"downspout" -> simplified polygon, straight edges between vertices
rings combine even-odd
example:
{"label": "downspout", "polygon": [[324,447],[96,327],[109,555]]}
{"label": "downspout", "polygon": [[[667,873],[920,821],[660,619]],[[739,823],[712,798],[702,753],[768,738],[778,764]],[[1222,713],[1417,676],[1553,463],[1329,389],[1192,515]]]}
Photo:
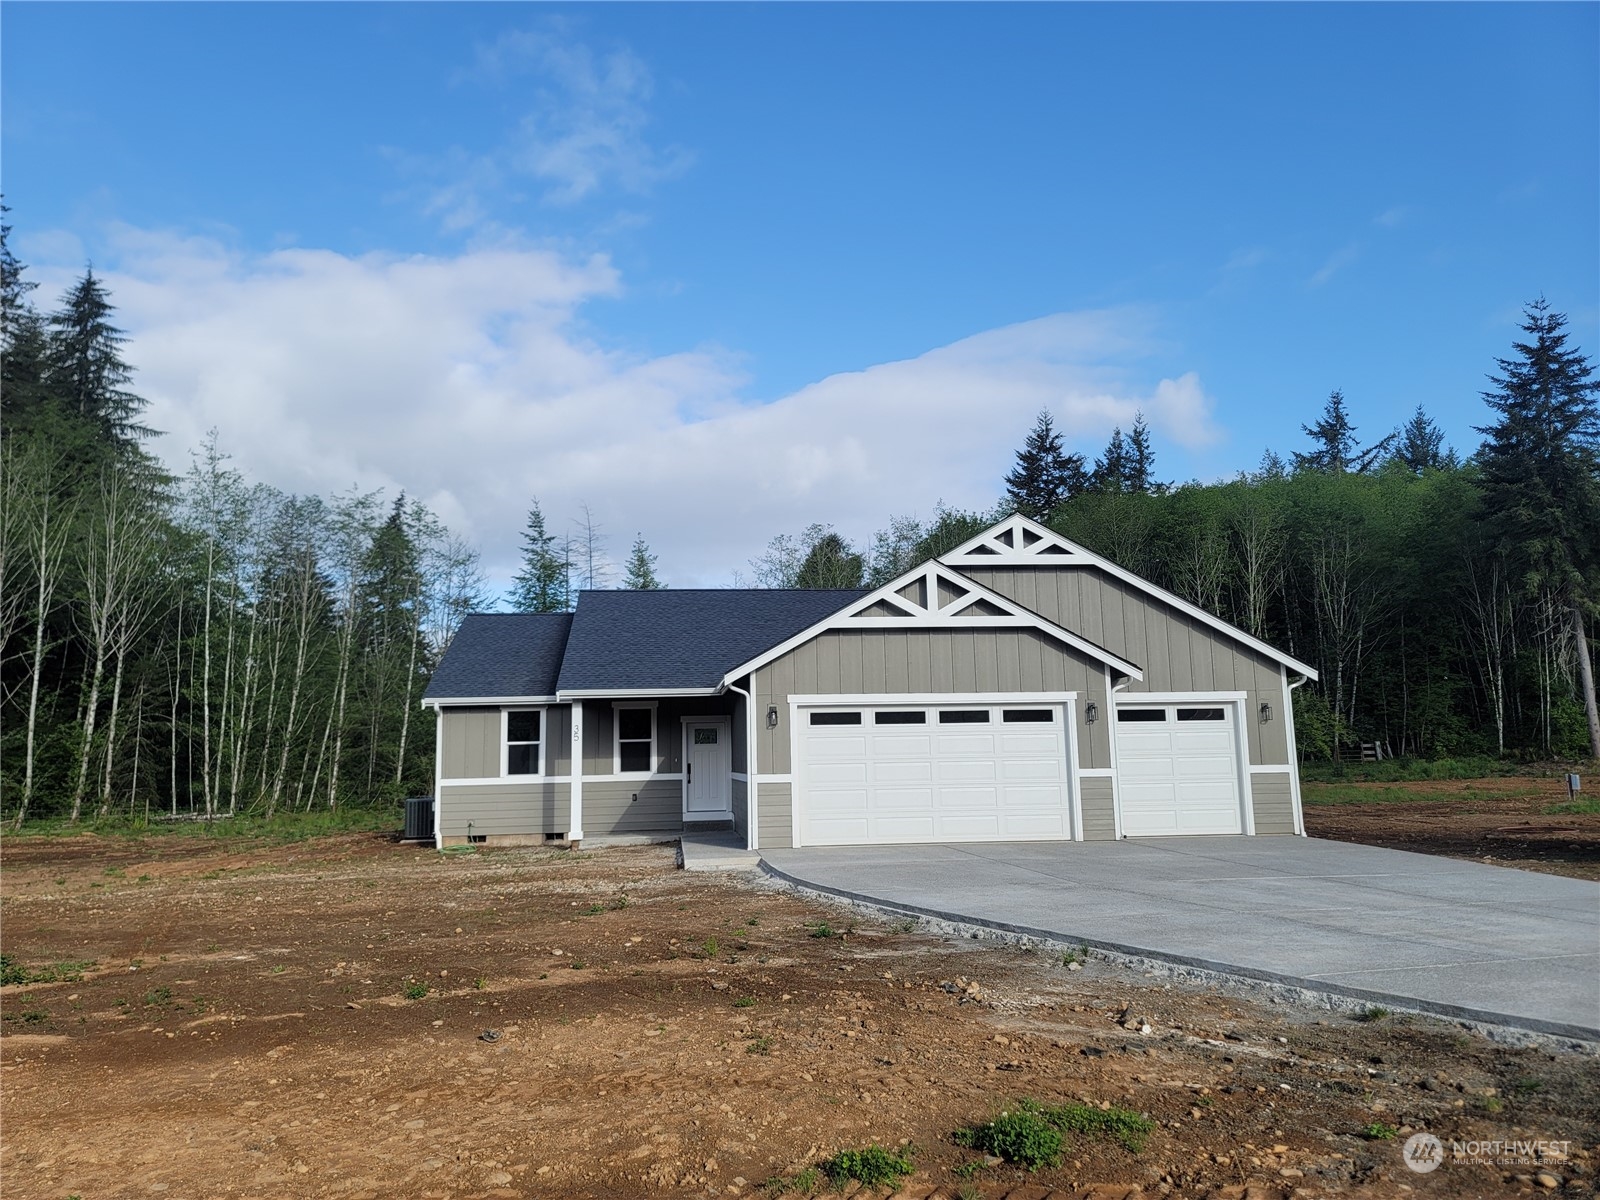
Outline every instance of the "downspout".
{"label": "downspout", "polygon": [[758,753],[756,741],[756,716],[752,692],[729,682],[728,688],[744,697],[746,710],[746,767],[747,789],[747,850],[756,851],[759,847],[757,824],[759,811],[758,798],[758,777],[757,773]]}
{"label": "downspout", "polygon": [[[1300,781],[1298,752],[1292,706],[1292,692],[1310,680],[1308,676],[1301,675],[1291,683],[1286,683],[1284,694],[1286,710],[1284,714],[1291,770],[1292,794],[1298,836],[1307,837],[1303,817],[1303,804]],[[1287,671],[1285,667],[1285,678],[1287,681]]]}
{"label": "downspout", "polygon": [[[433,799],[433,816],[435,851],[443,851],[441,818],[442,798],[442,768],[444,733],[443,706],[435,706],[436,720],[435,787]],[[423,707],[428,707],[425,701]]]}

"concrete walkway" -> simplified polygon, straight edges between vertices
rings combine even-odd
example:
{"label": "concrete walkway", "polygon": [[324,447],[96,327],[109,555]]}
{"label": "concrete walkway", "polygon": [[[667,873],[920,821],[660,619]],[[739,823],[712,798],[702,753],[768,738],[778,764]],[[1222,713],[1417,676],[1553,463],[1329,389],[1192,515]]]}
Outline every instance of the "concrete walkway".
{"label": "concrete walkway", "polygon": [[692,871],[755,870],[760,864],[760,854],[746,850],[745,836],[740,832],[724,831],[685,832],[680,839],[680,855],[683,868]]}
{"label": "concrete walkway", "polygon": [[1362,1001],[1600,1041],[1600,884],[1443,858],[1336,842],[1289,837],[1186,837],[1091,843],[1024,843],[764,850],[765,867],[778,877],[826,892],[914,912],[1340,994]]}

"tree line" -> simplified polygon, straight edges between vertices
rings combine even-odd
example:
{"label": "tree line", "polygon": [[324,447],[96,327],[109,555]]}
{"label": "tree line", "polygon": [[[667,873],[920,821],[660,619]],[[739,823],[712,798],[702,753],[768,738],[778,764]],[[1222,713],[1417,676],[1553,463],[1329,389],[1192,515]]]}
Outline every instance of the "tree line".
{"label": "tree line", "polygon": [[272,814],[391,800],[432,787],[433,729],[417,706],[433,666],[463,614],[490,604],[476,552],[416,499],[356,491],[328,497],[289,494],[243,478],[212,433],[183,476],[170,475],[146,449],[145,400],[134,391],[107,289],[87,270],[48,315],[34,307],[29,282],[0,225],[0,722],[0,805],[14,826],[29,817]]}
{"label": "tree line", "polygon": [[1569,342],[1565,317],[1540,300],[1525,309],[1521,337],[1489,377],[1481,446],[1464,458],[1445,445],[1443,434],[1420,406],[1403,426],[1363,446],[1340,391],[1331,392],[1318,418],[1302,427],[1308,443],[1285,458],[1269,449],[1257,469],[1220,483],[1161,483],[1148,431],[1140,416],[1127,436],[1118,428],[1095,461],[1067,451],[1050,414],[1042,412],[1017,453],[996,505],[985,512],[938,508],[930,521],[898,516],[860,547],[821,524],[775,538],[750,566],[759,587],[872,587],[953,548],[1011,512],[1022,513],[1318,668],[1320,680],[1295,691],[1297,737],[1302,756],[1326,759],[1357,743],[1376,742],[1393,754],[1444,757],[1475,755],[1600,757],[1600,718],[1595,701],[1593,628],[1600,609],[1600,408],[1593,364]]}
{"label": "tree line", "polygon": [[[244,478],[212,433],[180,476],[169,473],[145,447],[150,431],[103,282],[90,269],[44,314],[0,224],[0,811],[6,819],[304,812],[380,803],[431,789],[434,745],[417,701],[462,616],[502,605],[522,611],[569,611],[583,587],[661,588],[656,557],[637,536],[617,578],[600,527],[586,508],[565,537],[553,532],[535,500],[523,531],[521,567],[504,601],[489,592],[476,550],[414,498],[354,490],[331,496],[293,495]],[[776,538],[749,566],[756,586],[837,588],[881,584],[1018,510],[1318,667],[1322,680],[1295,692],[1301,751],[1322,758],[1355,741],[1383,741],[1396,754],[1600,754],[1590,635],[1600,597],[1600,425],[1592,364],[1568,344],[1564,318],[1540,302],[1529,307],[1520,339],[1490,378],[1482,446],[1461,459],[1420,409],[1404,427],[1363,447],[1337,391],[1287,460],[1268,452],[1258,469],[1223,483],[1161,483],[1143,418],[1093,460],[1069,453],[1047,413],[1028,435],[991,511],[937,508],[930,520],[899,516],[859,547],[820,523]]]}

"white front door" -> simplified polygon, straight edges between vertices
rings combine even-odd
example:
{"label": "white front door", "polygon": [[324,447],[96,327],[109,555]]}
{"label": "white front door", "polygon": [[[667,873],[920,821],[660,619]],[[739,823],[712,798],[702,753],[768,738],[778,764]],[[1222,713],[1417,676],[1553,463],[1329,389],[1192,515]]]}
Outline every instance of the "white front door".
{"label": "white front door", "polygon": [[1200,701],[1190,704],[1148,705],[1132,701],[1116,705],[1117,766],[1123,833],[1129,837],[1196,834],[1238,834],[1242,832],[1239,774],[1233,704]]}
{"label": "white front door", "polygon": [[731,753],[730,725],[727,718],[702,718],[684,720],[684,816],[686,820],[726,819],[732,816]]}

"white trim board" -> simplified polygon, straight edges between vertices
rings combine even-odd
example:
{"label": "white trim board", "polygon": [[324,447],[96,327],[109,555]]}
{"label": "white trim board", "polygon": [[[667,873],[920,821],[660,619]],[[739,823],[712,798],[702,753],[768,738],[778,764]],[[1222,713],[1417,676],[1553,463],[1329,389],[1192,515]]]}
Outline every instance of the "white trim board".
{"label": "white trim board", "polygon": [[951,567],[1094,567],[1152,596],[1288,668],[1317,680],[1317,670],[1274,648],[1211,613],[1067,539],[1042,524],[1020,514],[1016,514],[976,536],[936,560]]}
{"label": "white trim board", "polygon": [[449,697],[424,699],[421,703],[421,707],[439,709],[454,707],[495,707],[505,705],[520,707],[534,707],[558,703],[557,696],[491,696],[489,697]]}
{"label": "white trim board", "polygon": [[[943,631],[1003,627],[1038,631],[1135,680],[1144,679],[1141,668],[1050,621],[934,560],[915,568],[855,601],[755,658],[727,671],[722,680],[723,687],[746,675],[750,675],[825,632],[841,630],[849,631],[938,629]],[[865,617],[860,614],[882,603],[899,612],[896,616]],[[1000,610],[999,615],[958,615],[981,604]],[[898,594],[903,590],[921,585],[925,605]],[[941,582],[959,594],[941,605],[938,593]]]}
{"label": "white trim board", "polygon": [[1294,770],[1290,764],[1269,764],[1263,765],[1251,764],[1248,769],[1251,774],[1291,774]]}
{"label": "white trim board", "polygon": [[1134,707],[1140,705],[1180,705],[1231,702],[1243,702],[1249,698],[1249,693],[1242,691],[1193,691],[1186,692],[1119,692],[1116,707]]}
{"label": "white trim board", "polygon": [[[571,775],[556,776],[493,776],[477,778],[468,777],[460,778],[441,778],[437,783],[442,787],[488,786],[513,788],[518,787],[536,787],[552,784],[571,784]],[[585,776],[592,781],[594,776]]]}
{"label": "white trim board", "polygon": [[875,707],[910,706],[938,706],[964,704],[1019,706],[1034,704],[1060,704],[1076,700],[1079,694],[1075,691],[1061,692],[965,693],[959,692],[937,693],[883,693],[795,694],[788,697],[790,705],[812,707],[836,707],[858,705],[871,705]]}
{"label": "white trim board", "polygon": [[683,697],[713,697],[723,694],[721,685],[707,687],[683,688],[657,688],[561,689],[556,698],[562,702],[612,699],[625,701]]}

